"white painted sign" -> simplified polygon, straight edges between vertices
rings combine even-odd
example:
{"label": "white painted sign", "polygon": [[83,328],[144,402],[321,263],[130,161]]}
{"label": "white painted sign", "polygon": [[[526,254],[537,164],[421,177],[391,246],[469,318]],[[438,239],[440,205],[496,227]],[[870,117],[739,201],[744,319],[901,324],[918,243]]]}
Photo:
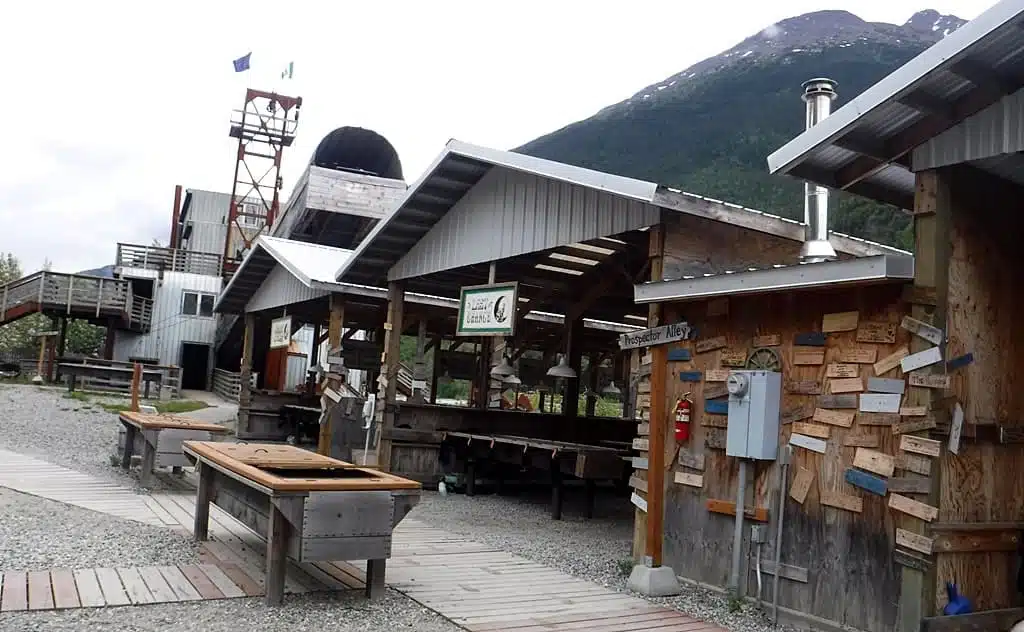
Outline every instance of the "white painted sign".
{"label": "white painted sign", "polygon": [[790,438],[789,444],[795,446],[800,447],[823,454],[826,452],[827,445],[826,441],[816,438],[794,433]]}
{"label": "white painted sign", "polygon": [[906,356],[901,361],[901,368],[904,374],[942,361],[942,355],[939,347],[933,347],[926,350]]}
{"label": "white painted sign", "polygon": [[288,347],[290,342],[292,329],[291,315],[275,319],[271,322],[270,340],[270,348],[272,349]]}
{"label": "white painted sign", "polygon": [[901,327],[936,345],[941,344],[943,339],[943,332],[938,328],[906,315],[902,320]]}
{"label": "white painted sign", "polygon": [[958,401],[955,405],[950,428],[950,434],[948,442],[948,448],[951,453],[959,455],[960,442],[964,419],[964,412],[961,405]]}
{"label": "white painted sign", "polygon": [[889,413],[899,413],[902,394],[891,394],[865,393],[860,395],[859,404],[859,411],[864,412]]}
{"label": "white painted sign", "polygon": [[630,499],[633,504],[642,511],[647,512],[648,508],[647,501],[635,492],[633,492]]}
{"label": "white painted sign", "polygon": [[518,295],[518,284],[514,282],[502,283],[463,287],[461,291],[456,336],[512,336],[514,332]]}
{"label": "white painted sign", "polygon": [[694,331],[687,322],[681,322],[619,335],[619,345],[621,350],[653,346],[691,339]]}

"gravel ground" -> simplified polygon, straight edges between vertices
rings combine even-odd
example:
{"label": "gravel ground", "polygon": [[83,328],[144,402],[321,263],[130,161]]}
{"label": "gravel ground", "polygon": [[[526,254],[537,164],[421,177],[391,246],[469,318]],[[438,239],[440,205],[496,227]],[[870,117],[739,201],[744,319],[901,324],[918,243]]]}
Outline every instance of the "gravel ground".
{"label": "gravel ground", "polygon": [[[116,451],[119,422],[116,414],[108,412],[95,403],[102,398],[90,396],[90,401],[68,398],[66,390],[58,387],[42,387],[31,385],[0,385],[0,410],[5,411],[0,418],[0,448],[42,459],[48,462],[139,490],[137,467],[128,474],[111,465],[111,458]],[[154,488],[159,490],[161,483],[155,478]]]}
{"label": "gravel ground", "polygon": [[[453,532],[621,592],[627,592],[626,584],[632,565],[633,508],[627,499],[609,489],[600,489],[593,520],[583,519],[583,489],[568,488],[563,507],[562,521],[553,521],[550,517],[550,492],[544,489],[524,490],[517,496],[447,494],[443,496],[435,492],[426,492],[410,516],[427,524]],[[670,598],[651,598],[651,602],[674,608],[690,616],[718,624],[734,632],[763,632],[791,629],[784,626],[773,628],[767,617],[749,603],[734,611],[725,595],[704,588],[683,584],[683,595]]]}
{"label": "gravel ground", "polygon": [[201,630],[205,632],[232,632],[236,630],[267,632],[295,632],[313,630],[324,632],[390,632],[396,630],[413,630],[417,632],[458,632],[464,630],[392,591],[384,598],[368,603],[359,590],[342,593],[287,596],[283,607],[267,608],[259,598],[149,605],[144,606],[0,615],[0,628],[6,632],[24,632],[42,630],[56,632],[180,632],[188,630]]}
{"label": "gravel ground", "polygon": [[120,566],[141,566],[198,562],[197,550],[189,536],[169,529],[136,523],[39,497],[22,494],[0,487],[0,571],[47,570],[53,568],[86,568]]}

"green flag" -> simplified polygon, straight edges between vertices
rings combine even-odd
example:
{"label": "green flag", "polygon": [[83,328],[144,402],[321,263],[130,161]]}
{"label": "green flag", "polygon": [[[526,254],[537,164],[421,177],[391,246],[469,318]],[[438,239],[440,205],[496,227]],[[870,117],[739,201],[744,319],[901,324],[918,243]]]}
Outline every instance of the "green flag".
{"label": "green flag", "polygon": [[292,78],[293,74],[293,62],[289,62],[285,70],[281,74],[281,79],[288,79]]}

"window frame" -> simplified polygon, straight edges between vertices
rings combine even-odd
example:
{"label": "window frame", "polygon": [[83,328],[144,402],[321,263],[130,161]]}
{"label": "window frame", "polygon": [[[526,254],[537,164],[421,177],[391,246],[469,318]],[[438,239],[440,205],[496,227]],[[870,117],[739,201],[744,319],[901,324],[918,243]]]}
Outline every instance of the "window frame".
{"label": "window frame", "polygon": [[[180,303],[180,314],[184,316],[199,318],[214,318],[215,314],[213,310],[216,302],[216,294],[197,290],[182,290],[182,297]],[[188,295],[196,295],[196,300],[195,305],[196,313],[190,313],[186,311],[186,302]],[[210,302],[210,314],[206,315],[202,313],[203,298],[208,298]]]}

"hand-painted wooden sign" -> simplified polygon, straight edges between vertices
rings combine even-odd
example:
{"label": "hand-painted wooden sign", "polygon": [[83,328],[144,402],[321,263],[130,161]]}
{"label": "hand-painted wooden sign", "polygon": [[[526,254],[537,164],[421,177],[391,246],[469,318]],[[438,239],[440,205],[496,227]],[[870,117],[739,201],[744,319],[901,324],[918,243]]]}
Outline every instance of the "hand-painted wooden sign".
{"label": "hand-painted wooden sign", "polygon": [[689,349],[685,348],[675,348],[669,350],[667,354],[667,361],[672,362],[685,362],[691,360],[691,353]]}
{"label": "hand-painted wooden sign", "polygon": [[963,428],[964,416],[964,412],[961,405],[958,401],[955,405],[950,426],[950,433],[948,441],[948,450],[954,454],[959,454],[960,440]]}
{"label": "hand-painted wooden sign", "polygon": [[820,490],[820,501],[822,505],[833,507],[860,514],[863,510],[863,499],[857,496],[853,496],[831,491]]}
{"label": "hand-painted wooden sign", "polygon": [[942,330],[924,322],[913,318],[909,316],[905,316],[902,320],[901,327],[936,345],[940,345],[943,340],[943,334]]}
{"label": "hand-painted wooden sign", "polygon": [[690,339],[694,331],[687,322],[680,322],[640,331],[623,334],[619,336],[619,345],[621,350],[647,347]]}
{"label": "hand-painted wooden sign", "polygon": [[719,399],[728,395],[728,389],[725,384],[717,383],[712,385],[706,385],[703,390],[704,399]]}
{"label": "hand-painted wooden sign", "polygon": [[792,363],[794,365],[819,365],[824,364],[824,350],[811,350],[807,349],[803,350],[798,350],[794,349]]}
{"label": "hand-painted wooden sign", "polygon": [[942,389],[948,389],[950,386],[950,375],[934,374],[910,373],[908,377],[908,382],[910,386],[927,388]]}
{"label": "hand-painted wooden sign", "polygon": [[873,377],[869,377],[867,383],[867,390],[871,392],[895,394],[904,394],[906,383],[900,379],[894,379]]}
{"label": "hand-painted wooden sign", "polygon": [[843,445],[849,447],[856,447],[875,448],[879,447],[880,443],[879,437],[874,434],[861,434],[848,434],[843,441]]}
{"label": "hand-painted wooden sign", "polygon": [[705,382],[723,382],[727,381],[730,370],[728,369],[708,369],[705,374]]}
{"label": "hand-painted wooden sign", "polygon": [[895,413],[899,412],[902,395],[898,394],[864,393],[860,395],[860,405],[859,410],[865,412]]}
{"label": "hand-painted wooden sign", "polygon": [[791,485],[789,495],[798,503],[802,505],[804,502],[814,479],[814,471],[803,467],[799,467]]}
{"label": "hand-painted wooden sign", "polygon": [[634,438],[632,442],[632,449],[639,451],[648,451],[649,447],[649,439],[645,438]]}
{"label": "hand-painted wooden sign", "polygon": [[908,373],[919,369],[943,361],[940,347],[933,347],[923,351],[909,355],[900,361],[901,368],[904,373]]}
{"label": "hand-painted wooden sign", "polygon": [[930,561],[917,555],[898,548],[893,548],[893,561],[898,565],[923,572],[927,572],[932,565]]}
{"label": "hand-painted wooden sign", "polygon": [[678,465],[689,468],[699,470],[703,470],[705,466],[705,456],[703,452],[695,453],[685,448],[680,448],[677,457]]}
{"label": "hand-painted wooden sign", "polygon": [[851,331],[857,329],[859,314],[855,311],[849,312],[833,313],[824,315],[822,325],[822,332],[829,333]]}
{"label": "hand-painted wooden sign", "polygon": [[926,416],[928,413],[928,406],[903,406],[898,411],[901,416]]}
{"label": "hand-painted wooden sign", "polygon": [[748,354],[745,349],[723,349],[720,353],[720,364],[723,366],[735,368],[742,368],[746,366],[746,363]]}
{"label": "hand-painted wooden sign", "polygon": [[952,359],[947,362],[947,370],[952,371],[968,365],[974,361],[973,354],[970,352]]}
{"label": "hand-painted wooden sign", "polygon": [[911,435],[905,434],[901,436],[900,449],[906,452],[911,452],[933,457],[938,457],[941,453],[941,444],[939,441]]}
{"label": "hand-painted wooden sign", "polygon": [[935,419],[931,417],[913,417],[906,421],[902,421],[892,426],[892,433],[896,435],[921,431],[936,428],[937,424]]}
{"label": "hand-painted wooden sign", "polygon": [[830,427],[826,425],[814,424],[815,423],[794,422],[792,425],[792,432],[812,437],[823,439],[829,438],[830,432]]}
{"label": "hand-painted wooden sign", "polygon": [[632,468],[642,470],[647,470],[649,462],[648,458],[644,457],[632,457]]}
{"label": "hand-painted wooden sign", "polygon": [[716,428],[712,428],[705,431],[705,446],[711,449],[724,450],[726,446],[726,430]]}
{"label": "hand-painted wooden sign", "polygon": [[861,342],[885,344],[893,344],[896,340],[896,335],[897,325],[892,323],[884,322],[862,322],[857,329],[856,338],[857,342]]}
{"label": "hand-painted wooden sign", "polygon": [[824,332],[806,332],[796,334],[794,338],[794,345],[801,346],[810,346],[821,347],[825,346],[826,337]]}
{"label": "hand-painted wooden sign", "polygon": [[818,396],[817,405],[820,408],[835,409],[858,409],[858,394],[850,394],[833,394]]}
{"label": "hand-painted wooden sign", "polygon": [[724,415],[728,414],[728,401],[714,400],[705,400],[704,413],[713,414]]}
{"label": "hand-painted wooden sign", "polygon": [[851,411],[836,410],[817,408],[812,418],[813,422],[823,423],[848,428],[852,426],[855,418],[855,412]]}
{"label": "hand-painted wooden sign", "polygon": [[931,480],[927,478],[915,477],[895,477],[889,479],[889,491],[897,493],[903,493],[928,494],[931,490]]}
{"label": "hand-painted wooden sign", "polygon": [[896,528],[896,544],[925,554],[932,554],[933,550],[933,541],[931,538],[905,530],[900,528]]}
{"label": "hand-painted wooden sign", "polygon": [[752,340],[752,346],[756,348],[759,347],[768,347],[779,346],[781,343],[781,335],[777,334],[768,334],[766,335],[754,336]]}
{"label": "hand-painted wooden sign", "polygon": [[887,481],[878,476],[852,468],[848,468],[845,472],[844,477],[847,483],[874,494],[884,497],[887,493]]}
{"label": "hand-painted wooden sign", "polygon": [[829,389],[833,394],[846,393],[854,393],[864,391],[864,384],[862,378],[841,378],[839,379],[832,379],[829,383]]}
{"label": "hand-painted wooden sign", "polygon": [[837,354],[837,360],[843,363],[872,364],[876,362],[877,354],[877,349],[872,347],[859,347],[839,350]]}
{"label": "hand-painted wooden sign", "polygon": [[853,462],[853,466],[887,477],[892,475],[895,467],[895,458],[887,454],[875,450],[864,448],[857,448],[855,454]]}
{"label": "hand-painted wooden sign", "polygon": [[808,404],[805,404],[785,410],[780,416],[780,423],[784,425],[812,417],[814,413],[814,407]]}
{"label": "hand-painted wooden sign", "polygon": [[647,481],[635,475],[630,477],[629,482],[629,486],[634,489],[644,492],[648,492],[648,485]]}
{"label": "hand-painted wooden sign", "polygon": [[685,382],[700,382],[702,379],[702,375],[701,371],[683,371],[679,373],[679,377],[680,381]]}
{"label": "hand-painted wooden sign", "polygon": [[833,378],[852,378],[859,377],[860,365],[849,363],[831,363],[827,365],[826,372],[826,377]]}
{"label": "hand-painted wooden sign", "polygon": [[648,505],[645,499],[635,492],[633,492],[630,499],[632,504],[642,511],[646,513],[648,509]]}
{"label": "hand-painted wooden sign", "polygon": [[876,376],[881,376],[891,370],[899,366],[902,359],[909,355],[909,348],[904,345],[891,354],[883,358],[874,364],[873,368]]}
{"label": "hand-painted wooden sign", "polygon": [[696,353],[703,353],[726,347],[727,343],[725,336],[716,336],[718,337],[707,338],[696,342],[695,347]]}
{"label": "hand-painted wooden sign", "polygon": [[938,508],[914,500],[908,497],[897,494],[890,494],[888,504],[889,508],[910,515],[929,522],[934,521],[938,515]]}
{"label": "hand-painted wooden sign", "polygon": [[926,476],[929,476],[931,472],[931,459],[916,455],[905,453],[897,454],[896,461],[896,468],[912,472]]}
{"label": "hand-painted wooden sign", "polygon": [[823,454],[826,452],[827,445],[825,441],[823,440],[794,433],[790,437],[789,444],[795,446],[800,447]]}
{"label": "hand-painted wooden sign", "polygon": [[859,412],[857,416],[857,421],[858,425],[867,426],[891,426],[900,422],[899,414],[879,413]]}
{"label": "hand-painted wooden sign", "polygon": [[817,395],[821,393],[821,382],[811,380],[805,381],[798,381],[788,380],[785,385],[785,389],[788,393],[810,395]]}
{"label": "hand-painted wooden sign", "polygon": [[680,472],[676,471],[674,477],[675,483],[698,488],[703,488],[703,476],[699,474]]}

